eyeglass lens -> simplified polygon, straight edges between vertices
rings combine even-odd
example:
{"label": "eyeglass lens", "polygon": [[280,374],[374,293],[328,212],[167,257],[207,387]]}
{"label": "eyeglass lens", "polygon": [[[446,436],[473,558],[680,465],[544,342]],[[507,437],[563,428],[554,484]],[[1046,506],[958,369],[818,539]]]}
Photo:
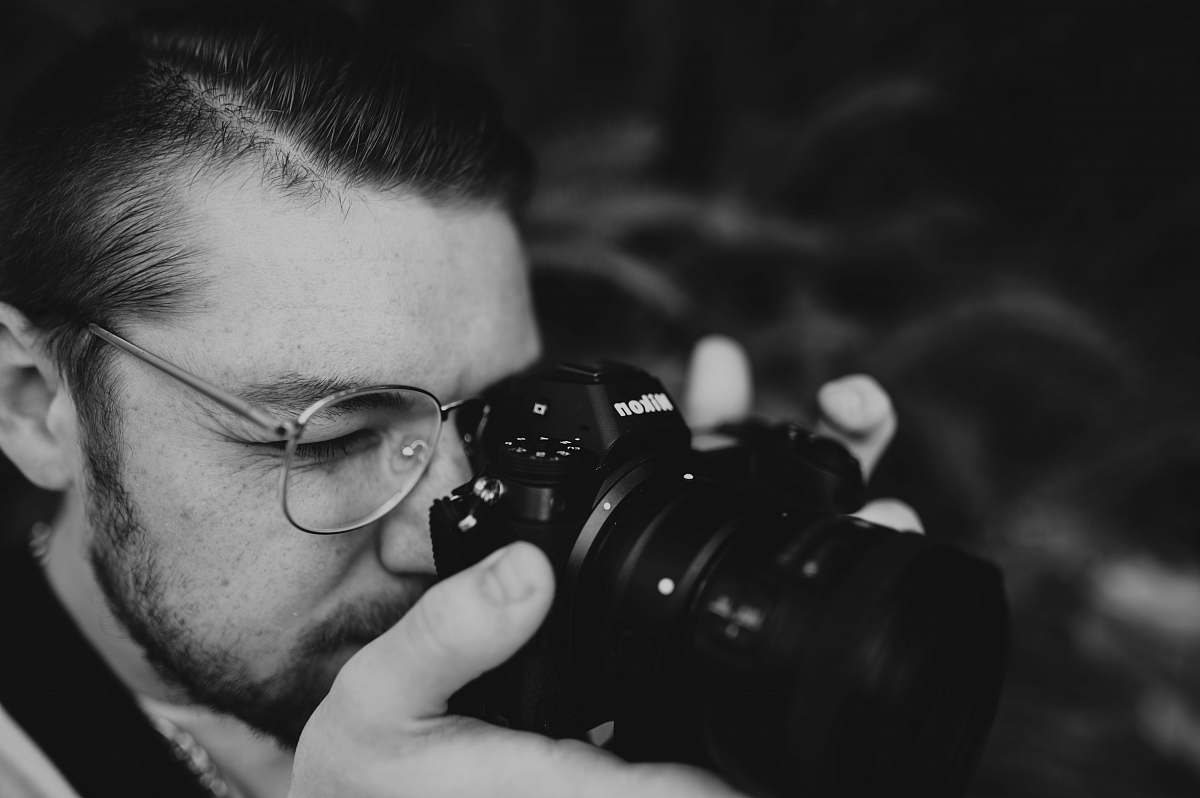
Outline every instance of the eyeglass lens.
{"label": "eyeglass lens", "polygon": [[286,454],[284,485],[284,509],[293,523],[308,531],[326,533],[345,531],[375,520],[400,502],[420,479],[432,455],[442,426],[440,406],[431,395],[415,390],[389,389],[360,392],[320,406],[308,415],[297,438]]}

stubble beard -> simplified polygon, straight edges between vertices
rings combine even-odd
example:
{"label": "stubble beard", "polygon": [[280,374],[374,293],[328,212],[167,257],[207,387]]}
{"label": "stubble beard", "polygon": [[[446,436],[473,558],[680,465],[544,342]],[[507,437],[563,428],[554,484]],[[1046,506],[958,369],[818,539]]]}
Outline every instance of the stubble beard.
{"label": "stubble beard", "polygon": [[348,607],[304,633],[294,647],[285,667],[268,678],[254,677],[248,663],[231,651],[217,648],[194,633],[186,617],[175,609],[167,598],[168,583],[157,560],[154,539],[141,522],[137,505],[123,486],[117,423],[84,424],[84,452],[88,477],[86,508],[93,535],[89,556],[92,568],[112,613],[143,651],[148,662],[163,681],[183,692],[190,701],[238,718],[288,748],[294,749],[306,722],[327,693],[335,674],[330,665],[330,657],[351,647],[363,645],[391,627],[412,604],[408,596]]}

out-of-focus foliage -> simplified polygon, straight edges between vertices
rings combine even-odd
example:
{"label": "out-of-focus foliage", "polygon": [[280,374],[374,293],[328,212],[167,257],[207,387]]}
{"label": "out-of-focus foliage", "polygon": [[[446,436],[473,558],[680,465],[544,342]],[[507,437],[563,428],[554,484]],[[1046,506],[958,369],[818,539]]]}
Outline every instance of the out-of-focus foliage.
{"label": "out-of-focus foliage", "polygon": [[[618,356],[648,365],[677,390],[689,345],[707,331],[731,334],[746,342],[758,372],[759,412],[805,418],[819,383],[846,371],[867,370],[882,378],[900,410],[901,433],[879,471],[877,491],[906,497],[921,510],[931,534],[987,553],[1005,566],[1016,618],[1010,685],[974,791],[977,796],[1194,796],[1200,783],[1200,476],[1200,365],[1193,341],[1200,238],[1200,71],[1187,10],[1117,4],[882,2],[718,2],[714,0],[460,0],[436,3],[347,0],[342,5],[378,35],[478,67],[497,88],[540,156],[543,184],[524,219],[549,351],[556,356]],[[0,22],[7,61],[0,102],[71,36],[130,13],[134,0],[27,0]],[[12,517],[19,535],[38,508]]]}

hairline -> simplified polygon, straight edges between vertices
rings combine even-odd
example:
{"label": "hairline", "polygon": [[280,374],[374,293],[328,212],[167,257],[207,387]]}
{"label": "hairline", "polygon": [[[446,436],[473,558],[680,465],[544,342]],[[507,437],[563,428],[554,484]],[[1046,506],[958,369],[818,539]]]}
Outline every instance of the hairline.
{"label": "hairline", "polygon": [[[198,220],[189,213],[187,195],[205,181],[237,180],[240,170],[245,181],[253,181],[298,211],[336,202],[344,216],[355,202],[419,200],[439,209],[449,208],[484,212],[494,210],[512,218],[512,211],[499,197],[473,196],[466,190],[440,196],[410,184],[387,187],[365,183],[354,185],[342,180],[334,187],[321,180],[302,187],[294,182],[282,182],[265,160],[273,153],[261,151],[261,159],[251,160],[256,151],[244,150],[230,156],[198,153],[194,151],[164,155],[157,164],[139,166],[128,173],[143,195],[154,194],[150,201],[168,203],[179,220],[155,233],[164,236],[179,235],[194,239]],[[278,376],[216,387],[271,410],[297,415],[316,402],[338,391],[375,387],[414,387],[429,392],[429,388],[420,384],[388,382],[365,374],[302,375],[296,372],[281,372]],[[148,326],[171,328],[176,318],[202,312],[211,282],[194,270],[177,281],[182,285],[171,310],[129,315],[113,325],[119,334],[132,328]],[[94,388],[100,389],[105,407],[100,418],[105,421],[115,421],[111,414],[120,403],[122,380],[113,365],[112,357],[121,357],[105,344],[102,357],[93,360]],[[209,255],[198,245],[187,250],[187,257],[171,267],[184,269]],[[225,412],[190,388],[186,388],[202,409],[211,407],[214,412]],[[301,388],[289,392],[291,384]]]}

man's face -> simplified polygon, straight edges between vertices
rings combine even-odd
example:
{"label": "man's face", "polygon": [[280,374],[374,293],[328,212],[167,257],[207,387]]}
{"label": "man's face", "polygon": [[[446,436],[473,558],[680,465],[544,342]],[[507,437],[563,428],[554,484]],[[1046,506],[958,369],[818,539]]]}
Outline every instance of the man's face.
{"label": "man's face", "polygon": [[[95,479],[89,500],[94,562],[111,604],[160,672],[184,687],[196,699],[237,715],[286,741],[294,740],[346,657],[394,623],[429,584],[434,574],[426,518],[430,503],[470,476],[460,442],[449,426],[422,480],[394,511],[369,527],[339,535],[316,537],[292,528],[281,512],[278,495],[278,453],[246,443],[262,434],[206,399],[130,356],[116,357],[119,440],[93,433],[91,446],[119,444],[119,484],[106,488]],[[348,203],[310,204],[279,198],[246,174],[186,190],[188,224],[207,285],[196,312],[128,331],[135,342],[242,396],[288,377],[350,379],[365,385],[403,384],[424,387],[444,402],[472,395],[535,359],[539,347],[521,249],[510,220],[502,210],[477,207],[436,208],[422,199],[361,192]]]}

